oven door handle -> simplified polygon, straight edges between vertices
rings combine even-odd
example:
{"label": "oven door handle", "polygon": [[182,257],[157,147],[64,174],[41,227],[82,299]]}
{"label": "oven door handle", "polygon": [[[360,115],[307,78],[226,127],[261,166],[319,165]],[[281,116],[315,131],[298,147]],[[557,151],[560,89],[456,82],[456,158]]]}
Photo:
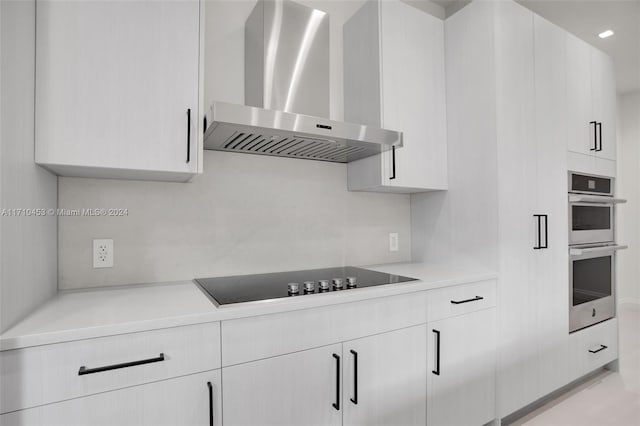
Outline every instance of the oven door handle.
{"label": "oven door handle", "polygon": [[589,247],[581,248],[570,248],[569,252],[571,256],[580,256],[584,254],[597,253],[612,253],[615,251],[628,248],[628,245],[610,245],[608,246]]}
{"label": "oven door handle", "polygon": [[582,202],[586,203],[603,204],[620,204],[625,203],[628,201],[625,199],[603,196],[592,195],[580,194],[569,194],[569,203],[577,203]]}

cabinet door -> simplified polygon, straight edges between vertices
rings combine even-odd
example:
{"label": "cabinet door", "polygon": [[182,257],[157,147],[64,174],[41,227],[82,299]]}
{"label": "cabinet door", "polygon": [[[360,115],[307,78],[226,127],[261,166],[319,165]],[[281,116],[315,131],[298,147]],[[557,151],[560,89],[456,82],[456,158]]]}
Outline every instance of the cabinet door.
{"label": "cabinet door", "polygon": [[543,18],[535,15],[535,80],[536,100],[535,127],[537,178],[536,214],[543,214],[547,216],[541,220],[543,244],[545,248],[536,250],[529,247],[529,254],[535,258],[532,286],[535,291],[535,298],[526,301],[536,306],[536,324],[521,332],[534,342],[537,351],[538,377],[537,397],[541,397],[559,388],[569,382],[567,374],[568,364],[568,263],[567,146],[566,47],[566,32]]}
{"label": "cabinet door", "polygon": [[567,100],[568,114],[567,118],[568,128],[568,146],[569,150],[577,153],[590,155],[595,152],[595,126],[589,123],[597,120],[593,109],[592,88],[592,80],[591,75],[592,71],[591,56],[592,47],[585,42],[572,35],[567,34],[566,42],[567,46],[566,56],[567,94]]}
{"label": "cabinet door", "polygon": [[533,215],[538,213],[535,198],[537,182],[535,127],[535,97],[533,13],[514,2],[491,2],[498,10],[496,21],[496,47],[497,74],[496,78],[498,130],[498,206],[499,228],[498,237],[500,275],[498,297],[500,333],[506,349],[498,354],[500,369],[499,385],[501,417],[535,400],[538,376],[535,363],[529,354],[537,352],[537,342],[527,333],[535,324],[537,305],[531,302],[536,299],[537,290],[534,285],[535,260],[532,254],[537,238],[537,224]]}
{"label": "cabinet door", "polygon": [[342,425],[341,383],[342,345],[338,344],[223,368],[224,396],[223,406],[225,426],[270,426],[285,426],[316,425],[321,426]]}
{"label": "cabinet door", "polygon": [[395,176],[392,151],[382,154],[383,185],[394,187],[433,189],[447,189],[447,177],[446,111],[444,65],[444,30],[442,21],[400,1],[380,1],[381,17],[381,45],[382,127],[403,131],[404,146],[395,151]]}
{"label": "cabinet door", "polygon": [[221,408],[221,391],[220,370],[216,370],[118,390],[14,412],[0,416],[0,424],[10,426],[168,426],[182,425],[187,426],[222,425]]}
{"label": "cabinet door", "polygon": [[421,325],[343,343],[345,361],[343,380],[344,426],[364,425],[369,426],[424,426],[426,422],[426,380],[427,350],[426,325]]}
{"label": "cabinet door", "polygon": [[601,128],[598,129],[598,151],[596,151],[596,156],[610,160],[616,160],[616,90],[614,69],[612,61],[607,55],[595,48],[591,48],[591,60],[594,119],[600,123]]}
{"label": "cabinet door", "polygon": [[199,76],[199,36],[200,8],[198,0],[172,1],[64,1],[42,0],[37,6],[36,133],[36,162],[60,174],[107,177],[128,177],[183,180],[197,171]]}
{"label": "cabinet door", "polygon": [[496,342],[495,325],[495,308],[489,309],[434,322],[428,324],[428,398],[427,409],[429,426],[481,425],[495,419],[495,346]]}

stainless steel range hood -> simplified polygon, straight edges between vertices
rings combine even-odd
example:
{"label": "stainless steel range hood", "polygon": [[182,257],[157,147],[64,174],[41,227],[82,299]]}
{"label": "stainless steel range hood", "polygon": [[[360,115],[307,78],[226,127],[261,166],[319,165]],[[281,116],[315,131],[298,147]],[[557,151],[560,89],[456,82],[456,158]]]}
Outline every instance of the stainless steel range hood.
{"label": "stainless steel range hood", "polygon": [[368,126],[329,120],[329,65],[329,16],[324,12],[306,7],[288,0],[260,0],[247,20],[245,27],[245,106],[214,101],[206,117],[204,148],[209,149],[346,163],[402,146],[402,133]]}

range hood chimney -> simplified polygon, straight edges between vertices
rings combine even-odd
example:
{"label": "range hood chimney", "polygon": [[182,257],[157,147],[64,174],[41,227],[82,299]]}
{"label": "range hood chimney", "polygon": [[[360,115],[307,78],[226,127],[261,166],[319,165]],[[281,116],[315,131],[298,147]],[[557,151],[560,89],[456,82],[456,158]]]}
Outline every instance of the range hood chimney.
{"label": "range hood chimney", "polygon": [[402,146],[402,133],[363,125],[329,120],[329,16],[324,12],[286,0],[259,0],[246,22],[245,29],[245,106],[214,101],[206,117],[207,127],[205,131],[204,148],[209,149],[346,163]]}

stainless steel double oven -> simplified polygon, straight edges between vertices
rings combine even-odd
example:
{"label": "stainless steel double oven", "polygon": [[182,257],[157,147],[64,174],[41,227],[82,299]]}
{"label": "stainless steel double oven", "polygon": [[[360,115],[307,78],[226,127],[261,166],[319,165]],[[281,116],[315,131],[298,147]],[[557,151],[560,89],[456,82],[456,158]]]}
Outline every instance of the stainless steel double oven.
{"label": "stainless steel double oven", "polygon": [[570,284],[569,295],[570,333],[615,316],[615,251],[627,247],[615,244],[614,219],[615,205],[626,201],[614,197],[614,178],[588,175],[569,171],[569,279]]}

